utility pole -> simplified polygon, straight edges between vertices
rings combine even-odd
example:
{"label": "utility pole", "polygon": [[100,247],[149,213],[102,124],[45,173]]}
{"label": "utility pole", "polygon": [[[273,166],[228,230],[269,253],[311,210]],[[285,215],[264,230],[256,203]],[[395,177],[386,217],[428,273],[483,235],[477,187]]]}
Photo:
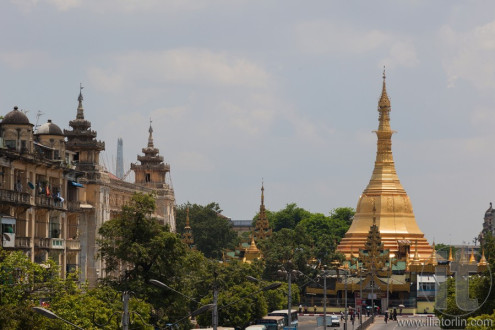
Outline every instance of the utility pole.
{"label": "utility pole", "polygon": [[218,296],[219,292],[218,291],[218,284],[217,279],[218,275],[217,270],[214,270],[213,275],[214,275],[213,290],[213,303],[212,316],[213,330],[217,330],[218,324]]}
{"label": "utility pole", "polygon": [[218,289],[216,285],[216,281],[215,280],[213,295],[213,303],[214,305],[212,313],[214,314],[212,316],[213,320],[213,330],[217,330],[218,324]]}
{"label": "utility pole", "polygon": [[324,313],[323,326],[325,330],[327,326],[326,312],[326,308],[327,292],[327,290],[326,282],[327,276],[326,271],[325,269],[323,274],[324,276],[324,289],[323,287],[324,293],[323,310]]}
{"label": "utility pole", "polygon": [[288,270],[287,275],[288,273],[288,325],[286,326],[291,327],[291,321],[292,323],[291,316],[291,292],[291,276],[292,270]]}
{"label": "utility pole", "polygon": [[128,330],[129,328],[129,293],[128,291],[124,291],[123,294],[123,304],[124,310],[122,316],[122,324],[123,330]]}

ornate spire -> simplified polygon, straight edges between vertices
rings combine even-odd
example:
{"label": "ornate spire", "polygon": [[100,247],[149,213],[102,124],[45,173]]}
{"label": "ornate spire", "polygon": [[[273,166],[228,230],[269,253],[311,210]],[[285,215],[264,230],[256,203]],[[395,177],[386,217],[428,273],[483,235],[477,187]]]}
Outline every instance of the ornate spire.
{"label": "ornate spire", "polygon": [[186,209],[186,224],[184,228],[184,232],[182,235],[182,240],[184,243],[190,247],[193,247],[194,241],[192,233],[192,230],[190,226],[189,219],[189,205]]}
{"label": "ornate spire", "polygon": [[415,252],[412,262],[413,265],[419,265],[420,263],[419,255],[418,250],[418,242],[416,239],[415,244]]}
{"label": "ornate spire", "polygon": [[428,264],[436,266],[438,263],[436,255],[435,247],[435,243],[433,241],[432,248],[433,248],[432,253],[428,261]]}
{"label": "ornate spire", "polygon": [[152,127],[151,123],[152,125],[152,120],[150,119],[149,135],[148,142],[148,148],[154,148],[153,138],[152,135],[153,131]]}
{"label": "ornate spire", "polygon": [[382,92],[379,103],[379,108],[383,108],[390,107],[390,101],[387,94],[386,87],[386,78],[385,67],[384,65],[383,75],[383,79]]}
{"label": "ornate spire", "polygon": [[485,259],[484,249],[482,249],[482,256],[480,262],[479,261],[478,266],[487,266],[488,263],[487,262],[486,257]]}
{"label": "ornate spire", "polygon": [[450,262],[454,261],[452,251],[452,246],[450,246],[448,261]]}
{"label": "ornate spire", "polygon": [[78,98],[78,102],[77,114],[76,119],[84,119],[84,111],[82,103],[83,99],[82,93],[82,89],[84,88],[82,85],[82,83],[80,83],[80,92]]}
{"label": "ornate spire", "polygon": [[474,248],[472,248],[472,250],[469,261],[470,264],[476,264],[476,260],[474,254]]}
{"label": "ornate spire", "polygon": [[262,178],[261,196],[261,206],[265,207],[264,206],[264,183]]}
{"label": "ornate spire", "polygon": [[255,224],[254,236],[258,239],[263,239],[271,236],[272,230],[269,225],[269,223],[266,215],[266,211],[264,203],[264,184],[262,180],[261,195],[261,201],[259,215],[257,220]]}

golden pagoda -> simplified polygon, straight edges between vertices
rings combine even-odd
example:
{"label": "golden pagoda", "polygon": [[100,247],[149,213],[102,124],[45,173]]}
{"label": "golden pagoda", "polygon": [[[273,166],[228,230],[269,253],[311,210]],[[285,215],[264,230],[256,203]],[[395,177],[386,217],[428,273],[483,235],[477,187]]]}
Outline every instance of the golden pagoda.
{"label": "golden pagoda", "polygon": [[398,255],[400,244],[407,247],[407,257],[409,257],[412,242],[416,242],[416,249],[417,257],[422,260],[428,260],[432,253],[432,248],[424,237],[416,222],[410,199],[401,184],[397,175],[392,153],[392,136],[394,132],[390,126],[390,114],[391,108],[386,89],[386,78],[384,70],[382,93],[378,104],[379,120],[378,130],[374,131],[377,135],[377,153],[373,172],[370,181],[358,201],[355,215],[352,224],[337,248],[338,251],[345,254],[349,260],[352,246],[363,249],[368,235],[369,229],[373,224],[374,210],[376,210],[376,220],[384,247],[392,253]]}
{"label": "golden pagoda", "polygon": [[254,235],[254,236],[257,240],[266,238],[270,237],[272,233],[272,229],[270,228],[268,220],[266,215],[266,211],[264,203],[264,185],[262,181],[261,194],[261,201],[259,214],[255,224]]}
{"label": "golden pagoda", "polygon": [[255,243],[254,236],[255,235],[251,235],[251,243],[249,247],[245,250],[243,259],[241,260],[245,263],[250,263],[257,259],[263,258],[261,252],[257,247]]}

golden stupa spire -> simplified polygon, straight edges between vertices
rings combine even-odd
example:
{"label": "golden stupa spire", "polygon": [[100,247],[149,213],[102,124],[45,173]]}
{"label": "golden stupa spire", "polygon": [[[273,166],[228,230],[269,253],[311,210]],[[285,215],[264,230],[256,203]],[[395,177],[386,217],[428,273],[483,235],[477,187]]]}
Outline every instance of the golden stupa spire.
{"label": "golden stupa spire", "polygon": [[432,246],[433,250],[431,255],[428,261],[428,264],[436,266],[438,263],[436,255],[435,247],[435,243],[433,242]]}
{"label": "golden stupa spire", "polygon": [[472,250],[469,261],[470,264],[476,264],[476,260],[474,254],[474,248],[472,248]]}
{"label": "golden stupa spire", "polygon": [[254,233],[252,233],[251,236],[251,242],[249,247],[245,249],[244,255],[243,262],[250,263],[254,260],[260,258],[261,258],[261,253],[259,249],[257,248],[254,237]]}
{"label": "golden stupa spire", "polygon": [[352,224],[336,250],[342,252],[349,258],[351,245],[360,249],[365,245],[370,226],[376,224],[382,234],[382,241],[386,249],[395,254],[399,254],[398,240],[417,241],[418,258],[422,260],[428,260],[432,253],[432,248],[419,228],[415,218],[411,202],[407,193],[401,184],[396,171],[392,150],[392,136],[394,132],[391,128],[390,121],[391,105],[386,86],[386,75],[384,69],[383,74],[382,90],[378,103],[379,125],[375,132],[377,136],[377,146],[374,167],[370,180],[359,199]]}
{"label": "golden stupa spire", "polygon": [[420,261],[418,251],[418,242],[416,239],[415,244],[415,249],[414,256],[412,262],[413,265],[419,265],[420,263]]}
{"label": "golden stupa spire", "polygon": [[487,266],[488,263],[487,262],[486,257],[485,259],[484,249],[482,249],[482,256],[479,263],[478,262],[478,266]]}
{"label": "golden stupa spire", "polygon": [[451,262],[454,260],[453,257],[452,250],[452,246],[450,246],[448,261]]}

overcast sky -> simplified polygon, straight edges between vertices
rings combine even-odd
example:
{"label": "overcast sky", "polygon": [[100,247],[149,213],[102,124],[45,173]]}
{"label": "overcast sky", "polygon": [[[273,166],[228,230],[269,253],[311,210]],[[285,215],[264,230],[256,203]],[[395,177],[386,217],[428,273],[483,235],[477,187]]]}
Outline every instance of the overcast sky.
{"label": "overcast sky", "polygon": [[107,146],[102,158],[110,171],[115,172],[117,137],[123,137],[126,170],[146,145],[150,117],[153,121],[155,144],[169,165],[178,204],[218,202],[226,215],[234,219],[252,219],[259,207],[261,181],[264,177],[267,209],[278,210],[293,202],[310,211],[328,214],[331,209],[344,206],[355,207],[372,174],[376,150],[377,104],[381,89],[382,66],[386,65],[388,93],[392,102],[391,125],[398,133],[393,136],[393,150],[399,179],[410,196],[419,226],[431,242],[456,243],[471,241],[481,231],[484,212],[495,198],[494,154],[495,122],[495,1],[376,1],[94,0],[5,0],[0,2],[0,114],[5,114],[16,105],[25,110],[32,123],[36,123],[36,113],[41,110],[40,125],[50,119],[64,130],[76,115],[79,82],[83,84],[85,115]]}

